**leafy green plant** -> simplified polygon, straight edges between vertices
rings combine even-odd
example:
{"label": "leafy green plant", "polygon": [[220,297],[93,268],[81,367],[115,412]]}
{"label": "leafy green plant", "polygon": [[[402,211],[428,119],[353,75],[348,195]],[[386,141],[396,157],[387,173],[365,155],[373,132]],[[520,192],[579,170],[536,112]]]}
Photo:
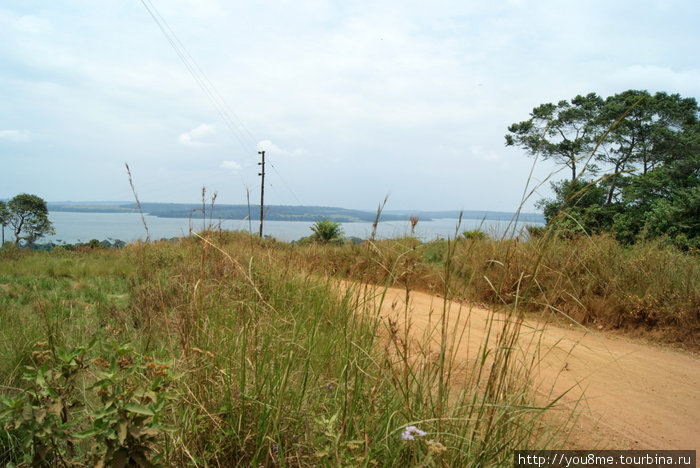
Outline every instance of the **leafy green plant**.
{"label": "leafy green plant", "polygon": [[319,220],[310,228],[313,232],[313,240],[322,243],[336,243],[340,241],[343,233],[340,223],[327,219]]}
{"label": "leafy green plant", "polygon": [[158,439],[169,429],[162,421],[164,411],[172,398],[170,391],[172,380],[170,365],[160,363],[147,356],[138,357],[133,354],[130,345],[122,345],[117,348],[117,353],[109,363],[101,358],[95,359],[94,364],[98,369],[97,374],[100,379],[90,387],[99,397],[100,404],[93,408],[90,415],[92,422],[92,428],[73,435],[78,439],[91,441],[90,456],[96,467],[111,466],[117,467],[126,466],[150,467],[162,458],[162,454],[153,456]]}
{"label": "leafy green plant", "polygon": [[465,230],[462,234],[462,235],[465,239],[474,240],[484,240],[488,238],[487,234],[482,231],[478,229],[474,229],[476,230]]}
{"label": "leafy green plant", "polygon": [[[15,396],[0,395],[0,422],[12,444],[12,448],[0,456],[0,460],[8,466],[85,466],[85,462],[94,467],[156,466],[163,454],[154,455],[157,441],[169,430],[162,422],[171,398],[169,390],[172,380],[170,366],[147,357],[134,358],[129,345],[119,345],[110,363],[99,357],[89,363],[86,352],[94,345],[94,341],[87,346],[67,351],[47,349],[47,343],[39,343],[33,353],[34,365],[26,367],[23,377],[29,386]],[[85,383],[95,375],[100,379],[91,386],[92,393],[85,392]],[[92,396],[99,398],[97,404]]]}
{"label": "leafy green plant", "polygon": [[[60,461],[62,465],[67,466],[66,459],[73,459],[76,454],[76,449],[72,441],[72,434],[79,422],[71,416],[82,406],[76,391],[79,374],[86,368],[85,355],[87,348],[80,347],[70,352],[58,351],[47,349],[48,343],[38,343],[33,355],[35,365],[26,367],[22,378],[28,383],[28,388],[14,397],[0,395],[0,401],[3,407],[0,411],[0,424],[14,436],[17,442],[17,451],[22,462],[34,466],[42,464],[56,464]],[[15,460],[5,460],[8,466],[12,466]]]}

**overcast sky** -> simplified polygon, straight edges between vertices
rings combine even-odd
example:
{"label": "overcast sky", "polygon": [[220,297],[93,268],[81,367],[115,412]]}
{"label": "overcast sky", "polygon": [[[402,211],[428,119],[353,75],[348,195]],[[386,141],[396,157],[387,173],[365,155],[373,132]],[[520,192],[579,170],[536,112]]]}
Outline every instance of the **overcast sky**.
{"label": "overcast sky", "polygon": [[[514,211],[518,206],[533,162],[520,149],[503,146],[508,125],[526,119],[534,106],[593,92],[605,97],[631,88],[678,93],[685,97],[700,97],[700,1],[655,1],[487,1],[151,0],[153,8],[196,63],[195,74],[208,85],[205,93],[140,0],[2,0],[0,14],[0,199],[33,192],[48,201],[132,200],[124,163],[128,162],[141,201],[198,202],[203,185],[223,203],[246,203],[246,187],[253,201],[259,200],[258,150],[267,150],[266,203],[338,206],[372,210],[389,194],[388,209],[449,209]],[[547,164],[535,166],[533,184],[542,181],[554,168]],[[533,212],[534,200],[550,194],[546,184],[524,208]]]}

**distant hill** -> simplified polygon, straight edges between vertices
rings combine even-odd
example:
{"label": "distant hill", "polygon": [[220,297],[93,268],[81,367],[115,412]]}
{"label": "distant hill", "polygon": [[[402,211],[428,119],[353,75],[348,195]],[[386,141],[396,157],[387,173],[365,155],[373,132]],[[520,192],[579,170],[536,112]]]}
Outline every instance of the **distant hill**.
{"label": "distant hill", "polygon": [[[373,222],[377,213],[373,211],[354,210],[336,207],[272,205],[265,208],[265,219],[279,221],[314,221],[327,218],[339,222]],[[74,202],[51,202],[47,204],[50,212],[115,213],[131,213],[139,211],[135,202]],[[166,203],[146,203],[141,204],[144,214],[165,218],[200,218],[202,214],[202,204]],[[218,219],[246,219],[259,220],[260,205],[238,205],[216,204],[211,212],[211,205],[206,206],[207,218]],[[460,211],[385,210],[381,216],[381,221],[397,221],[406,220],[411,216],[417,216],[424,221],[435,219],[458,219]],[[515,213],[487,211],[464,211],[461,216],[466,219],[511,220]],[[519,218],[520,222],[532,222],[543,223],[545,218],[539,213],[521,213]]]}
{"label": "distant hill", "polygon": [[[265,220],[288,221],[314,221],[327,218],[339,222],[373,222],[377,214],[369,211],[353,210],[335,207],[271,205],[265,208]],[[80,202],[51,202],[47,204],[50,212],[115,213],[130,213],[139,211],[136,203]],[[141,203],[141,208],[145,214],[163,218],[197,218],[202,216],[202,204],[166,203],[148,203]],[[259,220],[260,210],[260,205],[236,205],[216,204],[211,212],[211,205],[206,206],[206,218],[219,219],[246,219]],[[398,215],[383,215],[381,220],[406,220],[408,216]]]}

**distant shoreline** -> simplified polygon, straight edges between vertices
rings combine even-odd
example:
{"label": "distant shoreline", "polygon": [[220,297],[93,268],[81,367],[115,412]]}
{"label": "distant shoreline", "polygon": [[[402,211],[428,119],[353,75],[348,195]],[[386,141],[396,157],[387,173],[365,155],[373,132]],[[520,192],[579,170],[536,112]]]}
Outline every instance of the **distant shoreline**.
{"label": "distant shoreline", "polygon": [[[271,205],[265,210],[264,219],[272,221],[314,221],[327,218],[337,222],[374,222],[377,212],[341,208],[336,207]],[[447,211],[395,210],[387,210],[381,213],[381,221],[405,221],[411,216],[416,216],[423,221],[431,221],[435,219],[456,219],[460,217],[467,219],[508,221],[514,218],[515,212],[482,211],[465,211],[451,210]],[[135,202],[48,202],[49,212],[102,213],[128,213],[139,212]],[[142,213],[161,218],[200,218],[202,214],[202,204],[168,203],[148,203],[141,203]],[[207,219],[244,219],[259,220],[260,205],[235,205],[219,204],[214,206],[211,212],[211,205],[205,205]],[[544,215],[537,213],[520,213],[518,219],[522,222],[544,223]]]}

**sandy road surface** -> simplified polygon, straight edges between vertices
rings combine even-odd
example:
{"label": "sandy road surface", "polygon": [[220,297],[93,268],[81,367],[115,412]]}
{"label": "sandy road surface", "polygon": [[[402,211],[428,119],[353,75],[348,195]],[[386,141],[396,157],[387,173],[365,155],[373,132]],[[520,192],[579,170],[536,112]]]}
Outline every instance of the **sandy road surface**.
{"label": "sandy road surface", "polygon": [[[571,407],[583,394],[585,398],[579,406],[580,417],[569,438],[571,448],[654,449],[700,449],[700,360],[692,356],[656,348],[575,328],[538,324],[530,320],[524,325],[519,344],[525,354],[534,352],[533,337],[540,343],[539,376],[537,380],[538,395],[544,404],[551,395],[560,395],[567,392],[560,402],[563,407]],[[489,314],[487,310],[450,303],[450,327],[467,325],[465,338],[456,352],[457,361],[473,359],[484,334]],[[443,299],[429,294],[411,291],[409,305],[412,336],[418,339],[430,328],[434,327],[438,316],[443,308]],[[405,300],[405,290],[388,289],[382,312],[383,317],[394,316],[401,321]]]}

